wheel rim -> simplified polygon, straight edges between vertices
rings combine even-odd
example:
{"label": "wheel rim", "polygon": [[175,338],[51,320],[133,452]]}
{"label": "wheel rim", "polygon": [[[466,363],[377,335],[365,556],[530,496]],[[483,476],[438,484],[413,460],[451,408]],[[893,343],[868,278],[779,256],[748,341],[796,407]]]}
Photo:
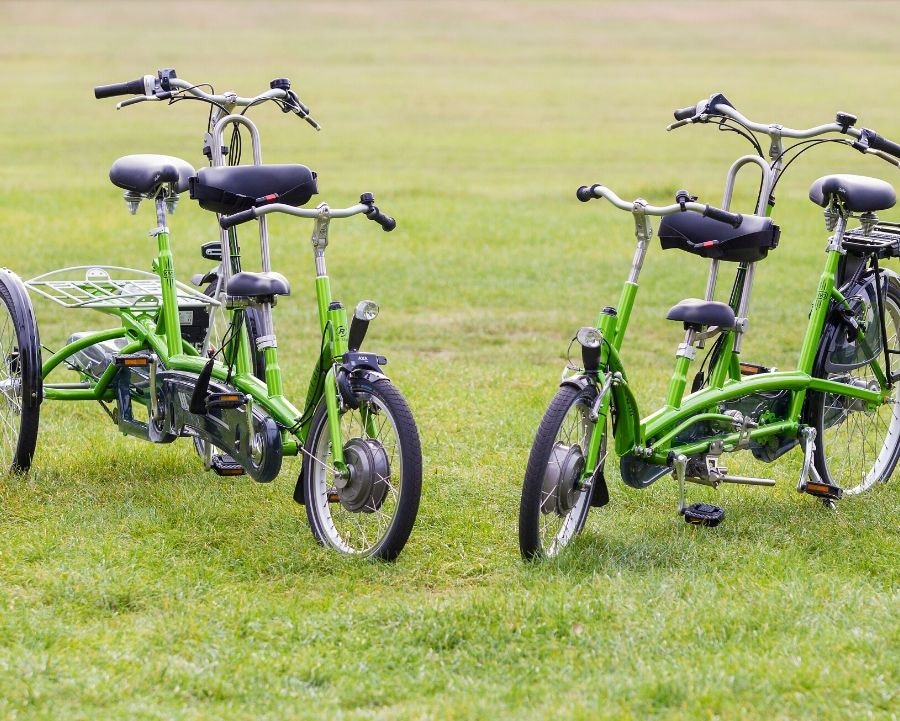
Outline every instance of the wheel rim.
{"label": "wheel rim", "polygon": [[[327,417],[323,414],[314,448],[315,458],[309,459],[313,497],[307,501],[315,504],[316,515],[325,541],[342,552],[353,555],[368,555],[376,551],[389,532],[397,515],[402,488],[403,468],[396,422],[383,401],[374,395],[362,398],[358,409],[348,409],[340,418],[342,438],[348,439],[344,446],[345,461],[348,465],[349,479],[334,473],[330,439],[327,427]],[[371,436],[366,429],[366,416],[371,416],[373,431]]]}
{"label": "wheel rim", "polygon": [[0,455],[0,468],[7,469],[12,467],[16,456],[21,429],[22,403],[22,372],[18,349],[18,340],[12,316],[5,303],[0,303],[0,369]]}
{"label": "wheel rim", "polygon": [[584,486],[578,487],[585,463],[583,450],[587,448],[592,426],[588,419],[589,406],[580,400],[569,409],[560,426],[550,454],[542,485],[539,523],[541,546],[546,557],[554,557],[566,545],[579,530],[581,520],[588,509],[589,494]]}
{"label": "wheel rim", "polygon": [[[865,491],[886,478],[894,463],[897,447],[900,442],[900,384],[894,384],[889,401],[872,411],[847,396],[824,393],[822,403],[822,440],[823,456],[832,482],[844,487],[845,495],[854,495]],[[895,350],[900,346],[900,309],[894,299],[887,295],[884,302],[888,349]],[[837,380],[875,389],[880,386],[869,364],[845,374],[831,377]],[[897,370],[897,356],[893,355],[893,371]]]}

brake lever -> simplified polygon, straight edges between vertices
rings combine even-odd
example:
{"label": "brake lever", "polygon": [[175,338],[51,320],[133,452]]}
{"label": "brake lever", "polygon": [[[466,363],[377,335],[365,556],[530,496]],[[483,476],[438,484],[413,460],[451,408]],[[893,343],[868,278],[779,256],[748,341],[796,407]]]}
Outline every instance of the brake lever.
{"label": "brake lever", "polygon": [[692,123],[692,119],[685,119],[669,124],[666,128],[666,132],[671,131],[684,126],[685,125]]}
{"label": "brake lever", "polygon": [[157,97],[143,96],[136,96],[117,103],[116,108],[118,110],[128,106],[142,102],[162,99]]}
{"label": "brake lever", "polygon": [[871,154],[895,166],[896,167],[900,167],[900,160],[882,151],[874,149],[869,148],[864,151],[868,154]]}

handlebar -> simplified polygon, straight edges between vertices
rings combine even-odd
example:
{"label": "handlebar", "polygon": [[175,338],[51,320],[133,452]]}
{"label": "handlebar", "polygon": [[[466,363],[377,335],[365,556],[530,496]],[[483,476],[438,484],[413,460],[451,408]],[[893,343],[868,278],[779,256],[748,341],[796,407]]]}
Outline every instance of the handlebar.
{"label": "handlebar", "polygon": [[655,206],[646,204],[643,200],[636,200],[632,202],[624,201],[607,187],[596,184],[591,186],[581,186],[576,192],[576,197],[583,202],[596,198],[605,198],[617,208],[631,212],[638,211],[643,214],[657,216],[664,216],[687,211],[694,212],[721,222],[727,223],[736,228],[742,224],[744,215],[690,200],[683,200],[667,206]]}
{"label": "handlebar", "polygon": [[290,81],[285,78],[276,78],[270,84],[270,89],[253,97],[243,97],[231,92],[218,95],[201,90],[200,86],[177,77],[174,70],[162,69],[155,75],[146,75],[136,80],[94,87],[94,97],[99,99],[123,95],[135,96],[117,104],[117,110],[139,102],[169,100],[176,99],[179,95],[190,96],[227,109],[235,107],[250,107],[268,101],[277,101],[284,112],[293,112],[317,130],[322,130],[317,122],[311,117],[309,108],[302,103],[294,91],[290,89]]}
{"label": "handlebar", "polygon": [[859,129],[854,127],[856,116],[841,112],[837,113],[836,121],[804,129],[788,128],[775,123],[765,124],[754,122],[739,112],[722,94],[718,93],[707,99],[701,100],[694,106],[684,108],[674,111],[675,123],[668,125],[667,130],[672,130],[692,122],[707,122],[710,117],[723,117],[734,121],[748,130],[774,138],[807,139],[830,133],[844,134],[856,139],[851,145],[858,150],[875,154],[883,157],[882,153],[886,153],[896,159],[900,159],[900,145],[866,128]]}
{"label": "handlebar", "polygon": [[314,208],[300,208],[290,205],[279,203],[258,206],[229,215],[222,216],[219,220],[219,224],[224,230],[274,212],[283,213],[297,217],[312,219],[324,216],[331,218],[345,218],[360,214],[364,214],[371,220],[379,224],[385,232],[390,232],[397,226],[396,221],[391,217],[381,212],[374,204],[374,196],[370,193],[366,193],[361,196],[360,203],[347,208],[337,209],[330,208],[324,204]]}

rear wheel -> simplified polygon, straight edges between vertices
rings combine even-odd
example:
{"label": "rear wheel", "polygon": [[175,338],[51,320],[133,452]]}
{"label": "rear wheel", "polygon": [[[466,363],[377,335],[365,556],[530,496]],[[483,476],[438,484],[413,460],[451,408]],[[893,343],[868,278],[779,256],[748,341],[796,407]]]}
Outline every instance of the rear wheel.
{"label": "rear wheel", "polygon": [[36,444],[40,405],[42,397],[41,352],[37,325],[32,306],[23,283],[16,275],[5,269],[0,269],[0,470],[19,472],[27,471],[31,464]]}
{"label": "rear wheel", "polygon": [[526,559],[555,556],[583,529],[590,509],[590,488],[581,482],[584,471],[588,446],[595,424],[588,416],[597,394],[593,385],[583,389],[567,385],[560,388],[547,409],[535,436],[524,478],[519,517],[519,533],[520,551]]}
{"label": "rear wheel", "polygon": [[352,378],[351,388],[358,405],[357,409],[345,408],[341,413],[340,422],[344,459],[348,469],[347,476],[335,472],[325,402],[321,402],[313,417],[303,453],[303,465],[298,483],[303,483],[306,511],[315,538],[322,544],[349,555],[369,556],[392,561],[400,552],[408,539],[417,513],[421,490],[422,461],[419,436],[412,414],[400,392],[386,379]]}
{"label": "rear wheel", "polygon": [[[872,409],[860,400],[840,394],[810,393],[807,399],[807,419],[816,429],[815,467],[824,480],[843,489],[846,495],[858,494],[889,478],[900,457],[900,383],[895,383],[890,391],[888,402]],[[847,352],[846,328],[841,327],[823,336],[823,346],[818,355],[814,375],[866,388],[879,389],[879,383],[870,364],[837,370],[832,366],[829,371],[828,360]],[[884,302],[887,349],[900,353],[900,292],[888,282]],[[891,354],[891,372],[900,371],[900,355]],[[875,360],[883,366],[884,356],[883,350]]]}

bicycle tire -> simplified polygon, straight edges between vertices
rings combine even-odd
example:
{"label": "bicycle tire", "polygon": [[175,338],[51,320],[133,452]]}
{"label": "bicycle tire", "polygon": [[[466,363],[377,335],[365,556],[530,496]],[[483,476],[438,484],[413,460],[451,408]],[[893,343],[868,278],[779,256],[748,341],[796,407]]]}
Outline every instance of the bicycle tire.
{"label": "bicycle tire", "polygon": [[[410,409],[399,391],[386,379],[351,378],[351,390],[359,404],[358,409],[344,408],[340,420],[346,461],[351,470],[350,480],[340,489],[336,484],[335,474],[330,470],[331,444],[324,399],[320,402],[313,416],[303,454],[303,462],[298,484],[303,484],[306,511],[313,535],[319,543],[348,555],[366,556],[391,561],[397,557],[409,538],[419,506],[422,478],[421,447],[417,428]],[[382,418],[375,436],[371,437],[365,429],[364,414],[369,412]]]}
{"label": "bicycle tire", "polygon": [[[866,491],[889,478],[900,459],[900,383],[894,383],[891,394],[891,401],[872,411],[854,399],[840,394],[809,393],[805,403],[805,418],[816,430],[814,466],[824,481],[843,489],[844,495],[855,495]],[[823,334],[813,372],[813,376],[866,385],[878,384],[870,366],[864,365],[854,370],[837,373],[826,370],[826,363],[845,328],[833,323]],[[886,340],[889,349],[900,352],[900,292],[893,283],[887,282],[884,302]],[[892,355],[896,364],[900,356]]]}
{"label": "bicycle tire", "polygon": [[10,472],[24,473],[30,468],[36,446],[42,390],[41,350],[37,324],[33,308],[24,285],[17,275],[6,269],[0,269],[0,390],[0,468],[6,468]]}
{"label": "bicycle tire", "polygon": [[[577,485],[583,469],[588,445],[595,424],[587,417],[598,393],[594,387],[578,388],[570,385],[563,385],[551,401],[537,430],[530,454],[523,483],[519,515],[519,541],[521,555],[527,560],[556,556],[584,528],[591,506],[591,490]],[[603,444],[607,440],[604,432]]]}

